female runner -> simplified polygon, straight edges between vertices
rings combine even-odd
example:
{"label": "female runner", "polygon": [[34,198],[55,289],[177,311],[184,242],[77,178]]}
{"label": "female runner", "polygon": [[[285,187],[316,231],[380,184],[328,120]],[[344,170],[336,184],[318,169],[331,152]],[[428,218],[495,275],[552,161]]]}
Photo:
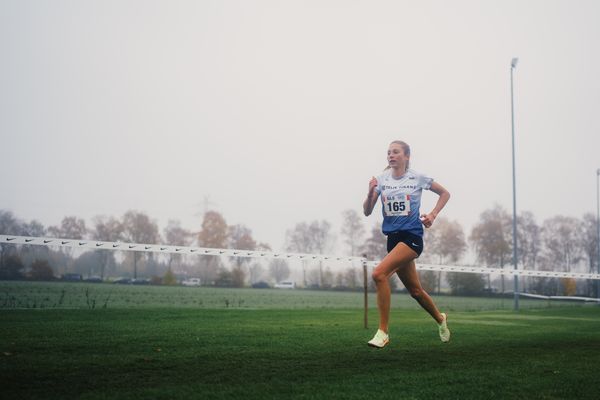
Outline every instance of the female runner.
{"label": "female runner", "polygon": [[[431,315],[438,325],[439,335],[442,342],[448,342],[450,338],[446,314],[439,311],[432,299],[422,287],[416,270],[415,261],[423,251],[423,226],[429,228],[450,197],[450,193],[437,182],[409,168],[410,154],[410,146],[402,141],[393,141],[389,146],[387,155],[388,166],[382,175],[370,179],[368,195],[363,205],[364,215],[369,216],[372,212],[378,198],[381,197],[383,214],[383,232],[387,237],[387,246],[388,254],[374,270],[372,276],[376,284],[377,292],[377,303],[380,317],[379,328],[373,338],[368,342],[369,346],[381,348],[389,343],[388,327],[391,297],[389,278],[396,273],[412,297]],[[419,214],[421,195],[423,189],[431,190],[439,196],[435,207],[427,214]]]}

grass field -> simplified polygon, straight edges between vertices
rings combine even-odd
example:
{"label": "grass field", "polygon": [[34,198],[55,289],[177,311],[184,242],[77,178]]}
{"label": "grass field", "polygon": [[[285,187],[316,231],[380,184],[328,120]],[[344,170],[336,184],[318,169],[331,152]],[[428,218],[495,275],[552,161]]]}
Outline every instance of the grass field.
{"label": "grass field", "polygon": [[[243,309],[294,309],[339,308],[351,309],[363,307],[363,293],[359,292],[314,291],[306,290],[244,289],[229,289],[205,287],[159,286],[146,286],[82,283],[48,282],[22,282],[0,281],[0,309],[13,309],[28,308],[40,309],[55,308],[109,309],[132,308],[185,308],[220,309],[224,308]],[[512,297],[496,297],[480,298],[449,296],[434,296],[439,307],[450,311],[510,310],[514,307]],[[581,307],[581,302],[561,302],[531,299],[520,299],[520,307],[524,309],[554,307]],[[393,293],[391,305],[395,308],[420,310],[419,306],[406,293]],[[376,309],[375,293],[370,293],[368,301],[371,309]]]}
{"label": "grass field", "polygon": [[[392,311],[391,344],[379,351],[365,346],[377,325],[372,321],[368,330],[363,329],[361,306],[339,307],[342,301],[337,298],[334,306],[307,308],[278,306],[213,308],[184,306],[119,306],[109,303],[107,308],[58,308],[0,309],[0,375],[2,379],[1,397],[9,399],[97,399],[252,398],[363,399],[491,398],[598,399],[598,374],[596,366],[600,364],[600,306],[555,307],[514,312],[504,310],[490,311],[484,300],[480,311],[454,311],[448,314],[453,340],[445,345],[439,341],[435,324],[422,310],[398,307]],[[299,296],[303,291],[269,291],[279,296]],[[29,299],[39,295],[40,286],[32,285]],[[0,293],[10,293],[11,285],[6,284]],[[134,291],[150,288],[122,287]],[[474,310],[479,299],[470,299]],[[169,288],[187,291],[191,288]]]}

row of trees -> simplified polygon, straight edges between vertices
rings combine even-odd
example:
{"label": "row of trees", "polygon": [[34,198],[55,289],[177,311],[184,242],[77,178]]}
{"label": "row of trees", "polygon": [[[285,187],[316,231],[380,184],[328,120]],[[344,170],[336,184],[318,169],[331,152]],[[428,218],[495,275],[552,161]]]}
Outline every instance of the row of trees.
{"label": "row of trees", "polygon": [[[262,280],[282,281],[288,278],[293,272],[289,264],[282,260],[274,260],[267,265],[249,258],[233,257],[228,260],[210,256],[190,257],[175,254],[157,257],[154,253],[98,251],[75,255],[69,248],[58,251],[32,246],[13,246],[2,244],[0,250],[0,278],[8,276],[7,261],[17,256],[22,260],[24,271],[30,269],[35,260],[45,260],[58,273],[79,271],[87,275],[130,274],[136,279],[140,272],[145,276],[155,275],[174,270],[178,275],[198,275],[203,282],[226,286],[242,286]],[[89,226],[83,219],[73,216],[65,217],[58,226],[45,227],[37,221],[24,222],[8,211],[0,210],[0,233],[30,236],[48,236],[69,238],[188,246],[193,245],[216,248],[233,248],[245,250],[272,250],[269,244],[257,241],[253,236],[251,229],[243,225],[228,225],[224,217],[217,211],[206,211],[198,231],[191,231],[182,227],[178,221],[170,221],[161,232],[156,222],[144,213],[129,210],[120,218],[109,216],[96,216]],[[597,271],[597,238],[595,217],[589,213],[580,218],[558,216],[550,218],[538,224],[533,213],[525,211],[519,215],[517,221],[518,248],[517,256],[519,267],[527,269],[591,272]],[[479,265],[501,268],[512,264],[512,218],[505,209],[497,205],[482,213],[467,237],[460,223],[440,216],[425,235],[426,250],[419,261],[426,263],[451,264],[462,262],[469,249]],[[342,215],[343,224],[339,232],[342,244],[341,254],[353,256],[365,254],[371,259],[380,259],[386,255],[386,239],[381,232],[379,221],[367,229],[364,223],[364,217],[355,210],[345,210]],[[334,252],[337,238],[329,221],[299,222],[285,232],[285,251],[322,254]],[[426,272],[421,274],[423,285],[431,291],[440,291],[446,281],[452,291],[475,293],[485,290],[505,291],[505,283],[502,276],[497,283],[491,277],[473,274],[453,274],[444,280],[441,273]],[[330,265],[305,263],[301,265],[301,279],[305,286],[322,287],[357,287],[360,280],[356,267],[334,272]],[[532,292],[560,292],[561,286],[555,279],[536,279],[526,282]],[[587,285],[581,290],[589,292],[594,285]]]}
{"label": "row of trees", "polygon": [[[596,218],[592,213],[586,213],[580,218],[561,216],[550,217],[539,224],[532,212],[525,211],[517,216],[517,264],[519,268],[532,270],[593,273],[598,271],[598,242]],[[489,267],[501,268],[513,265],[512,216],[501,206],[497,205],[492,208],[484,211],[471,231],[467,241],[463,230],[458,222],[439,218],[434,227],[426,232],[425,238],[429,251],[425,257],[427,261],[441,264],[459,262],[469,247],[473,250],[476,259],[479,264]],[[596,295],[593,282],[581,282],[575,290],[573,280],[562,280],[546,278],[522,279],[526,290],[539,293],[555,294],[579,291],[581,294]],[[487,275],[485,283],[481,275],[467,274],[451,274],[448,280],[450,287],[456,291],[469,292],[481,291],[486,285],[488,290],[492,290],[491,276]],[[504,292],[506,287],[503,275],[498,281],[499,291]],[[431,273],[427,273],[428,285],[435,287]],[[438,291],[440,278],[438,274]]]}

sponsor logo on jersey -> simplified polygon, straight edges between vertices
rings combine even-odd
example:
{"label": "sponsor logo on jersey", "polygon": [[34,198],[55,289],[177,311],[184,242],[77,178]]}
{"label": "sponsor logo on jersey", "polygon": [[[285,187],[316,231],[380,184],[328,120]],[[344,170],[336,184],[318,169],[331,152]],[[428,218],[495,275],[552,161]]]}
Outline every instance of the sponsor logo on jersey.
{"label": "sponsor logo on jersey", "polygon": [[415,189],[418,187],[415,185],[402,185],[398,186],[382,185],[382,190],[388,190],[407,189]]}

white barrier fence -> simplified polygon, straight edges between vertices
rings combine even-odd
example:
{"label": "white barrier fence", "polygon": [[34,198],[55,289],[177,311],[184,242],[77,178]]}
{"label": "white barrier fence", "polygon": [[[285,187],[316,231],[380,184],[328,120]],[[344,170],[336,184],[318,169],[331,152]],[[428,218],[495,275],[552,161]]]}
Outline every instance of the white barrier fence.
{"label": "white barrier fence", "polygon": [[525,293],[519,293],[520,296],[538,299],[553,300],[569,300],[589,302],[596,302],[600,303],[600,298],[592,298],[576,296],[548,296],[535,294]]}
{"label": "white barrier fence", "polygon": [[[145,252],[150,252],[170,254],[181,254],[211,256],[260,258],[275,259],[290,259],[314,261],[329,261],[354,263],[358,262],[367,267],[374,267],[379,263],[375,261],[368,261],[362,257],[348,257],[313,254],[258,251],[181,246],[116,242],[40,237],[5,235],[0,235],[0,244],[27,245],[32,245],[52,247],[65,247],[82,249]],[[455,266],[428,264],[417,264],[417,270],[465,273],[492,274],[498,274],[506,276],[521,276],[582,279],[600,280],[600,274],[565,272],[545,271],[521,269],[477,267],[471,266]]]}

